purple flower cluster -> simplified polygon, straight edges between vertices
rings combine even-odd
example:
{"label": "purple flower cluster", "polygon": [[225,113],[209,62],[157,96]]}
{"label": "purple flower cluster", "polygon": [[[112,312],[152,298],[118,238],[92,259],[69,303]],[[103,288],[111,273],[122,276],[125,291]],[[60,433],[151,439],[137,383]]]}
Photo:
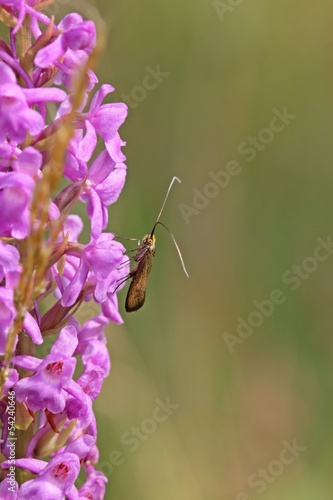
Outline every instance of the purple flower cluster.
{"label": "purple flower cluster", "polygon": [[[114,90],[110,85],[102,85],[93,96],[89,95],[98,81],[90,66],[96,44],[96,31],[94,23],[74,13],[64,17],[57,25],[41,11],[51,3],[40,0],[0,0],[0,18],[9,29],[9,44],[0,38],[0,355],[3,360],[0,366],[0,420],[2,427],[0,450],[3,456],[0,475],[0,498],[100,499],[104,497],[106,477],[94,467],[98,459],[96,422],[91,404],[99,394],[105,377],[109,375],[110,363],[104,332],[108,322],[122,323],[115,290],[129,271],[125,248],[106,230],[108,223],[108,207],[117,201],[125,182],[126,173],[125,158],[120,148],[125,144],[117,133],[128,113],[124,103],[102,103],[106,96]],[[83,244],[79,240],[83,227],[83,220],[72,212],[74,205],[81,202],[86,205],[90,234],[89,243]],[[80,306],[90,301],[95,304],[93,316],[81,326],[74,315]],[[85,483],[79,487],[77,480],[81,467],[85,473]],[[99,138],[104,147],[100,153],[95,150]],[[45,338],[54,340],[50,348],[45,347]],[[14,407],[8,403],[15,397]]]}

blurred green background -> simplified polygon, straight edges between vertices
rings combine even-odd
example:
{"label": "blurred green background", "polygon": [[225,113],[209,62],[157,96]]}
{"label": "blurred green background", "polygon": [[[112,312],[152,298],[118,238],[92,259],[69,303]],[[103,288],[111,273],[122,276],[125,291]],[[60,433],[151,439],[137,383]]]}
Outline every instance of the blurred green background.
{"label": "blurred green background", "polygon": [[[130,115],[120,131],[126,146],[128,173],[126,186],[116,205],[110,207],[110,231],[138,239],[151,230],[173,174],[179,176],[183,184],[174,186],[162,219],[173,231],[181,249],[191,278],[186,279],[168,232],[157,228],[157,250],[144,308],[129,315],[124,311],[125,289],[119,295],[125,325],[108,327],[108,342],[113,369],[95,406],[99,428],[100,466],[108,477],[107,499],[164,500],[299,500],[332,499],[332,323],[333,255],[323,247],[313,258],[320,237],[325,241],[332,233],[333,76],[332,3],[301,0],[167,1],[99,0],[94,4],[70,3],[70,8],[89,13],[92,5],[96,6],[109,30],[108,44],[98,71],[100,83],[110,82],[116,89],[113,101],[127,100]],[[224,179],[232,164],[237,171],[223,188],[212,181],[212,171]],[[243,338],[237,332],[241,319],[258,326],[242,326]],[[271,121],[285,109],[292,117]],[[267,317],[259,312],[254,300],[266,307]],[[169,400],[173,406],[168,410],[156,409]],[[269,303],[272,293],[281,303]],[[148,77],[157,68],[163,75]]]}

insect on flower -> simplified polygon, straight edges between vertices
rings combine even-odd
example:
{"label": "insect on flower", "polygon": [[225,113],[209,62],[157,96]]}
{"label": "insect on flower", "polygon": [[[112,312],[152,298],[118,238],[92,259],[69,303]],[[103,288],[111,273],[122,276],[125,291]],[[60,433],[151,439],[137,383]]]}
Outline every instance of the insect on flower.
{"label": "insect on flower", "polygon": [[159,220],[170,192],[172,186],[175,181],[181,182],[179,178],[174,176],[170,184],[160,211],[155,222],[151,232],[143,237],[142,244],[139,243],[138,247],[135,249],[136,253],[133,259],[137,264],[130,272],[122,283],[128,279],[132,279],[127,295],[125,303],[125,310],[128,312],[136,311],[143,306],[145,299],[147,285],[152,266],[155,253],[155,246],[156,238],[154,234],[156,226],[160,224],[168,230],[175,245],[182,264],[183,269],[187,277],[189,277],[178,245],[171,231]]}

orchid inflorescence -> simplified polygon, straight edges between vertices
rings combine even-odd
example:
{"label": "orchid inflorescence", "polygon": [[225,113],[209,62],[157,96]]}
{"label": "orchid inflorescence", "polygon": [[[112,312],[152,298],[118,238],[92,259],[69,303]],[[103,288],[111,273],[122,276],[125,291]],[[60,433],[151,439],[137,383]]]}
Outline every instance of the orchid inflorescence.
{"label": "orchid inflorescence", "polygon": [[[117,200],[124,186],[126,174],[125,157],[121,150],[124,143],[117,132],[127,116],[127,106],[123,103],[102,104],[105,97],[114,90],[110,85],[104,84],[91,96],[98,81],[93,69],[99,49],[95,23],[76,13],[67,14],[58,24],[44,13],[54,0],[0,0],[0,19],[9,32],[8,43],[0,37],[0,375],[0,413],[2,429],[1,444],[0,498],[100,499],[104,497],[106,476],[95,468],[98,459],[96,422],[92,406],[110,369],[110,363],[104,331],[109,322],[122,323],[115,291],[129,271],[125,248],[107,231],[109,206]],[[79,241],[84,221],[72,212],[76,203],[85,203],[90,232],[87,245]],[[92,303],[91,316],[81,325],[75,315],[80,306]],[[85,480],[76,481],[82,468]],[[97,142],[102,143],[102,151],[96,151]]]}

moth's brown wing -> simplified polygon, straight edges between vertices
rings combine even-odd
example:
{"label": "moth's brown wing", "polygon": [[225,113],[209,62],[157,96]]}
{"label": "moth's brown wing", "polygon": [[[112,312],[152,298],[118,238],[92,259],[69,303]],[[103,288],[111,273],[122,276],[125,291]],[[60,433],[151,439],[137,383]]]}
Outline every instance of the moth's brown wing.
{"label": "moth's brown wing", "polygon": [[146,291],[140,287],[140,284],[134,282],[134,280],[133,279],[129,288],[128,293],[126,298],[125,307],[126,312],[131,312],[135,311],[139,309],[143,306],[145,299]]}
{"label": "moth's brown wing", "polygon": [[139,262],[128,291],[125,303],[125,310],[130,313],[139,309],[143,306],[145,300],[146,290],[147,285],[152,266],[154,255],[153,251],[149,251]]}

